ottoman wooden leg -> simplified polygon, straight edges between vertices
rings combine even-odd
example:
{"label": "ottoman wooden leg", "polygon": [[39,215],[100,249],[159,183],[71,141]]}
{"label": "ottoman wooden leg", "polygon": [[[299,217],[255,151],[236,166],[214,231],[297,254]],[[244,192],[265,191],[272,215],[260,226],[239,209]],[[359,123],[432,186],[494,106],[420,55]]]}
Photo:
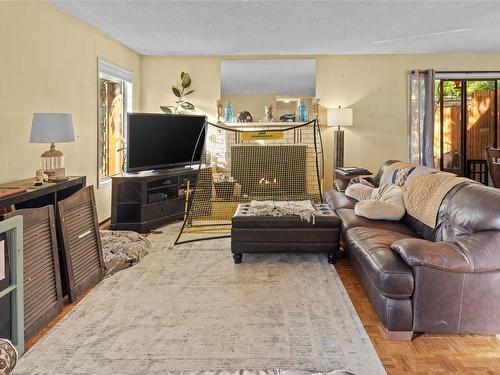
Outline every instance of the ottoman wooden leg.
{"label": "ottoman wooden leg", "polygon": [[328,256],[328,263],[331,264],[335,264],[337,260],[337,252],[332,252],[334,253],[329,253]]}
{"label": "ottoman wooden leg", "polygon": [[242,263],[243,254],[241,253],[233,253],[233,259],[235,264],[239,264]]}

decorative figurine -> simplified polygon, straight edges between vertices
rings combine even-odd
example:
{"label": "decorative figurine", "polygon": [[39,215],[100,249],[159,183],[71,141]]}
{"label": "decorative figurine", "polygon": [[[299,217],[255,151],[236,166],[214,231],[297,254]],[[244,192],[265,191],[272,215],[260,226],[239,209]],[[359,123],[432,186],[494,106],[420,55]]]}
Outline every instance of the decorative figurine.
{"label": "decorative figurine", "polygon": [[273,120],[273,105],[268,105],[270,106],[265,106],[265,121],[272,122]]}
{"label": "decorative figurine", "polygon": [[308,121],[307,108],[304,101],[302,101],[300,102],[299,111],[299,121],[303,122],[307,122]]}
{"label": "decorative figurine", "polygon": [[253,122],[253,119],[251,114],[247,111],[241,111],[243,112],[239,112],[237,116],[237,121],[238,123],[242,123]]}
{"label": "decorative figurine", "polygon": [[319,115],[319,108],[320,98],[315,97],[312,101],[312,109],[311,107],[313,117],[317,119]]}
{"label": "decorative figurine", "polygon": [[280,121],[283,122],[295,122],[295,118],[296,118],[295,114],[284,114],[280,116]]}
{"label": "decorative figurine", "polygon": [[233,121],[233,107],[230,101],[229,100],[226,104],[225,109],[225,122],[228,123],[232,123]]}
{"label": "decorative figurine", "polygon": [[217,122],[219,123],[224,122],[224,106],[222,101],[220,100],[218,100],[217,103]]}

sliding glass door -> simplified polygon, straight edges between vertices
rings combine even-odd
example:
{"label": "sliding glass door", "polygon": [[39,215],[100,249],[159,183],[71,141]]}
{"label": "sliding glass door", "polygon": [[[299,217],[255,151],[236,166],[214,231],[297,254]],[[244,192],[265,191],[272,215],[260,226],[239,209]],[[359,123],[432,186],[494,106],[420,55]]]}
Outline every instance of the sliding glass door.
{"label": "sliding glass door", "polygon": [[482,182],[487,182],[486,153],[486,147],[496,147],[500,144],[499,119],[498,109],[499,105],[499,98],[498,91],[499,81],[493,79],[479,80],[472,79],[462,80],[443,79],[436,81],[435,114],[435,145],[436,165],[440,166],[442,170],[469,177]]}

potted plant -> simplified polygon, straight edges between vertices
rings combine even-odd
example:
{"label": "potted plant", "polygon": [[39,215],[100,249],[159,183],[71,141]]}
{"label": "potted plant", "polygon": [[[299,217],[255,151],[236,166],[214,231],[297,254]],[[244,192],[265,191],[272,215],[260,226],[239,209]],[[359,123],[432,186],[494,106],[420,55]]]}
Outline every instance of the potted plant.
{"label": "potted plant", "polygon": [[180,76],[181,80],[180,85],[173,85],[172,90],[173,94],[177,97],[176,104],[172,105],[160,106],[160,108],[164,113],[169,114],[174,114],[183,113],[179,111],[182,109],[188,111],[193,111],[195,108],[193,104],[185,100],[185,97],[193,93],[196,90],[188,90],[192,82],[189,73],[182,72]]}

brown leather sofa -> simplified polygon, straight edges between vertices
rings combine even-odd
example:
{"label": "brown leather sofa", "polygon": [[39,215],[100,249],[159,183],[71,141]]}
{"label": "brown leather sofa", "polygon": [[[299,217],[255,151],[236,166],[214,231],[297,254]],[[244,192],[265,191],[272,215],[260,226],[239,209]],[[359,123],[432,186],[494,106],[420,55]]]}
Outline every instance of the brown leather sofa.
{"label": "brown leather sofa", "polygon": [[[432,229],[407,214],[401,221],[370,220],[354,215],[355,200],[338,191],[330,191],[325,194],[325,201],[334,209],[341,220],[341,231],[345,249],[356,272],[390,339],[399,340],[410,340],[414,332],[455,333],[477,333],[500,334],[500,190],[482,185],[464,183],[454,187],[445,197],[439,209],[437,227]],[[372,182],[377,186],[384,169],[395,161],[387,161]]]}

